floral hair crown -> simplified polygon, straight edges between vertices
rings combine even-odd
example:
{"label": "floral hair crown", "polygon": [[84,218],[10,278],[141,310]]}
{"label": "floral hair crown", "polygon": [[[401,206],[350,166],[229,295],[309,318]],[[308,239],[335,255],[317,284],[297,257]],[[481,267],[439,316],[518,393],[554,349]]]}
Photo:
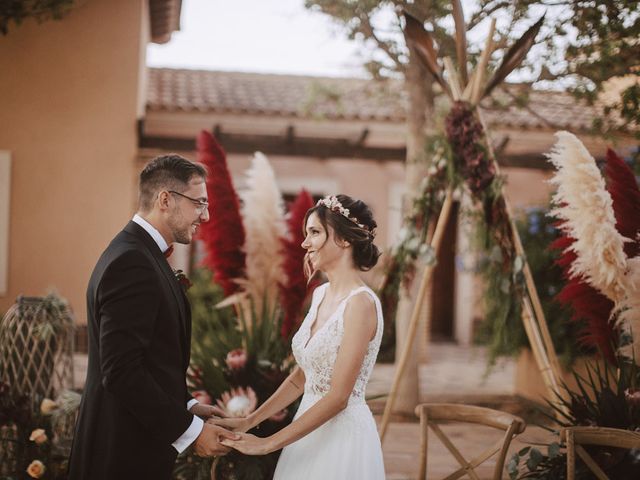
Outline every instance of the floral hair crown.
{"label": "floral hair crown", "polygon": [[338,213],[368,232],[373,236],[375,236],[375,232],[369,230],[369,228],[365,225],[360,223],[356,217],[350,215],[349,209],[345,208],[337,198],[336,196],[331,195],[317,201],[316,206],[323,206],[336,213]]}

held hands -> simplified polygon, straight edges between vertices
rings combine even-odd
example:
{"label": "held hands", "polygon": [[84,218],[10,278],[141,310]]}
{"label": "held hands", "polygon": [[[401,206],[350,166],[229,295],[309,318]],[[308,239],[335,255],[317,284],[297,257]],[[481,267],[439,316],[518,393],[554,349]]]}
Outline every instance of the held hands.
{"label": "held hands", "polygon": [[257,437],[251,434],[241,433],[238,440],[225,438],[220,442],[225,446],[230,447],[246,455],[264,455],[272,452],[276,450],[268,438],[263,438]]}
{"label": "held hands", "polygon": [[217,426],[205,423],[201,432],[194,442],[194,450],[197,455],[203,457],[221,456],[227,454],[230,450],[230,446],[226,446],[222,442],[227,440],[232,441],[240,438],[238,434],[229,431]]}
{"label": "held hands", "polygon": [[211,417],[218,414],[216,407],[208,405],[201,403],[197,403],[191,407],[189,411],[193,414],[204,419]]}
{"label": "held hands", "polygon": [[252,426],[249,421],[247,417],[241,417],[237,418],[211,418],[206,422],[215,425],[216,425],[235,432],[241,432],[243,433],[249,430]]}

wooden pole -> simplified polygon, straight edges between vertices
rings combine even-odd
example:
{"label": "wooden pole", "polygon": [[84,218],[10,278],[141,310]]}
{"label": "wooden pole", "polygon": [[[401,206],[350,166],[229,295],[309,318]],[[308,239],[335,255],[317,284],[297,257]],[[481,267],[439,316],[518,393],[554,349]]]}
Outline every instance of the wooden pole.
{"label": "wooden pole", "polygon": [[473,85],[469,96],[469,100],[472,106],[476,106],[479,102],[485,75],[490,57],[495,46],[493,39],[496,23],[496,19],[492,17],[490,27],[489,34],[487,38],[484,50],[483,50],[478,64],[475,71],[475,81]]}
{"label": "wooden pole", "polygon": [[[523,271],[528,297],[523,299],[523,323],[540,372],[551,399],[556,404],[561,393],[559,387],[561,376],[561,370],[542,307],[541,303],[516,225],[508,200],[503,189],[501,196],[504,202],[506,214],[509,219],[510,228],[516,252],[523,260]],[[492,161],[497,175],[499,174],[499,166],[492,147],[486,123],[479,108],[475,109],[485,133],[488,153]]]}
{"label": "wooden pole", "polygon": [[[396,399],[398,387],[406,366],[415,338],[416,331],[425,295],[431,282],[434,265],[429,265],[424,269],[417,297],[412,313],[406,339],[400,360],[396,368],[392,385],[385,407],[380,429],[380,436],[382,442],[384,440],[393,407]],[[447,223],[449,219],[452,205],[452,191],[450,187],[446,193],[445,199],[442,207],[430,245],[437,258]]]}
{"label": "wooden pole", "polygon": [[445,71],[448,77],[448,83],[451,89],[452,97],[454,101],[458,101],[462,99],[463,93],[458,73],[450,57],[445,57],[444,60]]}
{"label": "wooden pole", "polygon": [[557,392],[559,388],[548,354],[545,349],[539,326],[534,320],[531,304],[528,298],[523,298],[523,324],[532,349],[532,353],[542,375],[545,386],[550,387],[553,392]]}

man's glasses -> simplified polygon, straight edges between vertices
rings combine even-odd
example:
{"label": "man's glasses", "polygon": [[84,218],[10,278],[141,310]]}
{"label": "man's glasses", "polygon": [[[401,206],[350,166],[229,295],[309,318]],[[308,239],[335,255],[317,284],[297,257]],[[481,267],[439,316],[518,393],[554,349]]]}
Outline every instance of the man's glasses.
{"label": "man's glasses", "polygon": [[199,213],[200,214],[204,213],[208,208],[209,204],[207,201],[204,201],[199,199],[195,199],[193,198],[178,192],[169,190],[168,192],[174,194],[178,195],[187,199],[196,205],[197,205],[196,209]]}

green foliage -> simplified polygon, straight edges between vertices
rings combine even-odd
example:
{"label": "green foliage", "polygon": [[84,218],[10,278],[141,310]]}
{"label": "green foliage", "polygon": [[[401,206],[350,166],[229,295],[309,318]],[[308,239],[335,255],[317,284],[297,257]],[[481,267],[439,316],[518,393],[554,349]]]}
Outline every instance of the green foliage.
{"label": "green foliage", "polygon": [[432,166],[428,175],[422,181],[419,194],[414,198],[411,208],[405,216],[398,242],[394,247],[386,266],[387,273],[386,280],[379,292],[384,312],[385,324],[378,362],[393,362],[395,354],[395,318],[400,286],[402,282],[409,286],[415,277],[416,260],[426,265],[431,265],[436,261],[434,252],[427,242],[429,226],[442,207],[447,186],[455,187],[463,181],[456,176],[450,148],[446,138],[442,136],[434,136],[429,138],[426,149],[427,153],[432,160]]}
{"label": "green foliage", "polygon": [[[468,32],[478,27],[486,30],[486,18],[497,18],[496,42],[500,50],[509,44],[546,11],[545,23],[538,37],[538,42],[516,75],[530,83],[540,82],[540,86],[569,89],[578,97],[593,103],[605,86],[605,82],[613,77],[629,75],[636,78],[636,82],[629,85],[621,93],[620,100],[613,102],[593,124],[594,130],[604,134],[617,130],[623,124],[640,138],[640,88],[637,78],[640,74],[637,51],[640,34],[640,0],[577,1],[569,0],[481,0],[475,4],[465,3]],[[400,11],[406,9],[418,18],[426,20],[437,42],[441,57],[456,57],[452,25],[448,17],[452,11],[451,2],[436,0],[407,1],[403,0],[370,0],[357,2],[349,0],[305,0],[306,7],[330,16],[344,29],[348,38],[357,40],[367,47],[374,46],[377,53],[369,52],[364,66],[374,79],[406,73],[409,56],[401,30]],[[475,64],[485,42],[469,41],[468,50],[469,63]],[[500,61],[500,52],[494,56],[493,61]],[[468,38],[478,38],[477,31]],[[513,98],[517,104],[523,98]]]}
{"label": "green foliage", "polygon": [[229,389],[229,384],[222,370],[227,352],[242,347],[242,335],[238,328],[233,309],[229,307],[220,310],[216,306],[224,297],[221,287],[212,282],[212,273],[207,269],[202,268],[193,271],[190,278],[193,284],[188,293],[191,306],[192,320],[191,365],[197,367],[200,371],[201,381],[200,387],[216,396]]}
{"label": "green foliage", "polygon": [[511,21],[503,28],[508,31],[518,29],[518,22],[525,21],[530,22],[546,11],[545,24],[539,39],[540,47],[533,54],[529,77],[533,82],[540,81],[542,86],[559,86],[570,89],[576,96],[593,103],[605,88],[607,80],[628,75],[635,78],[636,82],[629,85],[621,93],[621,97],[606,108],[603,117],[596,119],[593,126],[594,130],[606,134],[619,128],[621,123],[640,138],[640,118],[637,107],[640,100],[638,57],[637,53],[640,34],[640,2],[635,0],[578,1],[568,0],[516,0],[509,2],[498,0],[481,0],[478,9],[471,19],[471,24],[478,24],[490,15],[496,17],[513,12]]}
{"label": "green foliage", "polygon": [[[515,258],[511,269],[505,269],[501,249],[487,241],[486,228],[482,222],[478,222],[477,244],[484,252],[478,266],[484,280],[485,317],[477,336],[477,342],[489,345],[490,358],[492,362],[499,356],[519,354],[520,349],[529,345],[522,321],[521,301],[524,284],[522,269],[524,260],[519,257]],[[581,352],[575,341],[580,324],[570,321],[570,311],[554,299],[564,284],[561,270],[554,262],[558,254],[548,249],[549,245],[558,237],[559,233],[553,225],[554,220],[547,216],[547,210],[543,208],[529,208],[516,222],[526,255],[534,280],[554,345],[564,364],[569,365]]]}
{"label": "green foliage", "polygon": [[522,270],[523,259],[519,257],[507,259],[503,250],[494,240],[493,232],[484,220],[484,216],[478,219],[478,214],[469,213],[476,226],[475,247],[481,255],[476,268],[482,276],[484,284],[484,289],[482,297],[484,301],[484,319],[477,334],[476,341],[489,346],[489,360],[492,365],[498,356],[517,354],[520,348],[526,345],[526,335],[523,328],[521,318],[521,303],[524,287],[524,282]]}
{"label": "green foliage", "polygon": [[74,6],[78,0],[3,0],[0,3],[0,33],[7,35],[9,30],[9,26],[12,22],[16,25],[20,25],[26,18],[35,18],[39,23],[50,19],[54,19],[58,20],[64,17]]}
{"label": "green foliage", "polygon": [[[586,377],[573,372],[578,388],[572,392],[565,383],[562,387],[566,394],[558,399],[560,405],[548,402],[550,408],[557,413],[560,420],[550,417],[559,427],[578,426],[596,426],[632,430],[638,430],[640,426],[640,402],[633,396],[640,384],[640,370],[635,362],[625,358],[618,358],[619,367],[618,371],[608,364],[602,367],[597,363],[587,364]],[[537,449],[528,447],[514,454],[508,463],[507,468],[511,479],[522,478],[553,480],[564,480],[566,476],[566,452],[562,451],[563,445],[559,439],[549,443],[546,455]],[[637,450],[630,451],[607,447],[591,446],[586,449],[609,477],[618,480],[628,480],[637,479],[640,475],[640,457]],[[579,460],[576,465],[576,480],[589,480],[594,478]],[[554,434],[558,436],[560,430],[555,430]]]}
{"label": "green foliage", "polygon": [[[558,480],[566,478],[566,454],[560,452],[561,445],[557,442],[553,442],[547,446],[547,455],[543,454],[540,450],[532,447],[525,447],[511,457],[507,465],[507,471],[511,480],[515,480],[518,478],[543,478],[549,480]],[[519,477],[520,473],[519,465],[521,461],[528,471]],[[583,468],[578,467],[578,475],[585,473]]]}
{"label": "green foliage", "polygon": [[[205,391],[215,403],[224,393],[238,387],[249,387],[255,392],[259,405],[271,396],[290,372],[292,365],[289,341],[280,336],[282,317],[281,310],[257,312],[247,300],[245,308],[235,306],[217,307],[224,298],[222,289],[212,281],[212,274],[207,268],[193,270],[191,277],[192,287],[187,291],[192,308],[192,329],[191,366],[189,374],[189,383],[192,391]],[[280,452],[264,456],[247,456],[233,451],[216,462],[215,469],[222,478],[259,480],[271,477]],[[175,479],[208,480],[211,476],[212,460],[198,457],[189,449],[178,457],[174,471]],[[284,420],[267,420],[250,432],[260,436],[269,436],[290,423],[295,409],[291,408]],[[231,368],[227,363],[228,353],[241,348],[246,354],[246,363],[238,368]]]}

